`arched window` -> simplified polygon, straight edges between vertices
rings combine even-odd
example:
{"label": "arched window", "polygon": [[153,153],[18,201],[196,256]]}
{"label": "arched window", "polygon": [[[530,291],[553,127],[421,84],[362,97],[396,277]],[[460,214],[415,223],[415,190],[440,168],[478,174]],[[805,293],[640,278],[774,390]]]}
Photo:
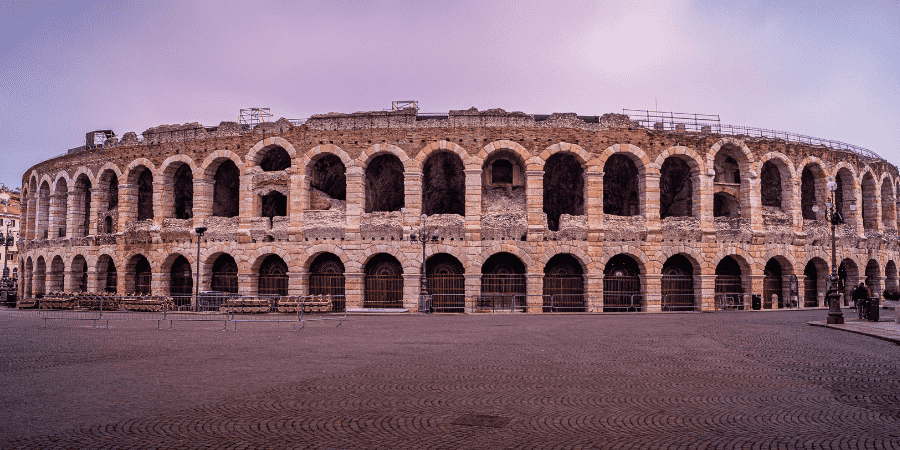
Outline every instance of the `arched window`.
{"label": "arched window", "polygon": [[684,256],[679,254],[671,257],[663,264],[661,286],[661,305],[663,311],[693,310],[697,305],[694,294],[693,264]]}
{"label": "arched window", "polygon": [[586,312],[586,306],[584,291],[583,269],[579,261],[573,256],[569,254],[559,254],[552,257],[544,267],[543,292],[544,297],[543,312]]}
{"label": "arched window", "polygon": [[426,262],[427,290],[432,297],[432,306],[435,312],[465,313],[464,290],[465,286],[464,267],[454,256],[444,253],[432,255]]}
{"label": "arched window", "polygon": [[862,184],[862,205],[863,227],[867,229],[876,229],[878,220],[877,211],[878,205],[875,182],[871,172],[867,172],[863,177]]}
{"label": "arched window", "polygon": [[689,217],[693,215],[693,184],[691,167],[684,161],[677,157],[669,157],[662,163],[660,179],[660,218],[675,217]]}
{"label": "arched window", "polygon": [[175,298],[176,306],[184,306],[190,304],[190,297],[193,291],[193,275],[189,261],[183,256],[178,256],[172,264],[170,271],[170,295]]}
{"label": "arched window", "polygon": [[383,154],[374,158],[367,166],[365,172],[365,212],[369,213],[381,211],[398,211],[405,206],[403,164],[394,154]]}
{"label": "arched window", "polygon": [[733,218],[740,217],[740,205],[737,199],[732,195],[726,192],[718,192],[714,194],[714,217],[720,217]]}
{"label": "arched window", "polygon": [[138,199],[137,208],[137,221],[150,220],[154,219],[153,202],[153,176],[149,169],[143,168],[137,176]]}
{"label": "arched window", "polygon": [[345,293],[345,289],[344,266],[341,260],[335,255],[331,253],[324,253],[316,257],[310,265],[309,282],[309,295],[316,296],[326,296],[330,297],[333,311],[342,311],[346,308]]}
{"label": "arched window", "polygon": [[548,158],[544,167],[543,188],[543,210],[547,215],[548,227],[550,231],[559,231],[561,216],[565,214],[575,216],[584,214],[584,169],[578,161],[572,154],[564,153],[556,153]]}
{"label": "arched window", "polygon": [[603,210],[604,214],[620,216],[632,216],[640,214],[638,170],[634,161],[626,155],[617,153],[610,156],[604,165],[603,192]]}
{"label": "arched window", "polygon": [[716,309],[721,310],[739,310],[744,309],[744,290],[741,277],[742,273],[740,266],[736,260],[730,256],[725,256],[718,264],[715,271],[715,297]]}
{"label": "arched window", "polygon": [[762,166],[761,175],[761,197],[762,205],[769,207],[782,208],[782,183],[780,171],[776,165],[770,161],[766,161]]}
{"label": "arched window", "polygon": [[213,271],[211,287],[213,291],[228,293],[238,293],[238,278],[237,274],[238,270],[237,265],[233,257],[227,254],[223,254],[216,259],[213,265]]}
{"label": "arched window", "polygon": [[291,166],[291,160],[289,155],[285,149],[279,146],[272,146],[263,150],[264,154],[259,164],[260,168],[265,172],[278,171],[282,171]]}
{"label": "arched window", "polygon": [[397,259],[390,255],[382,253],[372,257],[366,265],[365,270],[364,293],[364,307],[369,308],[403,308],[403,271],[402,266]]}
{"label": "arched window", "polygon": [[269,255],[260,266],[259,273],[258,295],[263,296],[288,296],[288,267],[281,257],[274,255]]}
{"label": "arched window", "polygon": [[176,219],[189,219],[193,217],[193,179],[192,172],[189,165],[185,164],[181,164],[174,174],[173,181],[173,217]]}
{"label": "arched window", "polygon": [[525,278],[525,266],[518,257],[509,253],[503,252],[495,254],[488,258],[482,266],[481,289],[481,306],[496,309],[523,310],[525,306],[526,283]]}
{"label": "arched window", "polygon": [[801,207],[803,219],[808,220],[819,220],[817,213],[812,208],[818,204],[819,191],[823,188],[820,183],[817,183],[817,178],[811,169],[811,165],[807,165],[803,170],[801,176]]}
{"label": "arched window", "polygon": [[774,257],[767,262],[764,270],[763,305],[763,309],[771,309],[776,303],[779,308],[783,307],[783,289],[782,266]]}
{"label": "arched window", "polygon": [[240,173],[235,163],[228,158],[220,163],[214,175],[213,216],[220,217],[236,217],[239,213],[239,195]]}
{"label": "arched window", "polygon": [[423,168],[423,203],[422,208],[423,214],[429,215],[436,214],[452,214],[465,215],[465,173],[463,164],[458,155],[451,152],[437,152],[429,156]]}
{"label": "arched window", "polygon": [[333,154],[325,154],[314,163],[310,168],[310,205],[309,209],[314,210],[324,210],[331,209],[333,202],[338,202],[346,200],[346,169],[344,164],[339,157]]}

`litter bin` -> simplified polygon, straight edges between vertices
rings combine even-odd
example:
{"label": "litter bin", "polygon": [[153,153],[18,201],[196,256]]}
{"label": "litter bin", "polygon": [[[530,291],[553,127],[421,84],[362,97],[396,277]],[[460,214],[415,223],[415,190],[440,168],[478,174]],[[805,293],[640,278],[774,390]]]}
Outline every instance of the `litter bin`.
{"label": "litter bin", "polygon": [[753,310],[761,310],[762,306],[762,302],[761,295],[757,294],[753,294],[751,298],[751,306]]}

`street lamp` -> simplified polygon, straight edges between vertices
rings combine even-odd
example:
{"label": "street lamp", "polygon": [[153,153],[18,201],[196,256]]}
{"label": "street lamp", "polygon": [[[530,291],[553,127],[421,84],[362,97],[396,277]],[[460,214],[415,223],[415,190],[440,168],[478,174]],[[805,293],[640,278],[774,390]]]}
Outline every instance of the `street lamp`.
{"label": "street lamp", "polygon": [[[835,194],[837,187],[834,177],[830,177],[826,187],[830,195],[830,201],[826,201],[825,206],[826,219],[831,225],[831,274],[828,280],[828,288],[826,296],[829,303],[829,311],[827,319],[827,324],[843,324],[844,320],[839,299],[838,286],[838,271],[836,259],[836,226],[844,223],[841,215],[837,208]],[[813,210],[817,212],[819,207],[814,207]]]}
{"label": "street lamp", "polygon": [[194,306],[195,311],[199,311],[199,292],[200,270],[200,245],[202,238],[203,234],[207,231],[207,227],[201,227],[196,227],[195,231],[198,237],[197,242],[196,274],[195,289],[194,303],[195,307]]}
{"label": "street lamp", "polygon": [[[420,239],[422,246],[421,278],[420,297],[420,306],[421,308],[421,303],[428,295],[427,289],[426,272],[426,262],[425,255],[426,245],[428,241],[436,242],[438,239],[437,229],[432,229],[429,239],[429,233],[425,226],[426,214],[421,214],[421,227],[412,234],[410,236],[410,240],[414,242]],[[417,237],[421,235],[421,239]]]}

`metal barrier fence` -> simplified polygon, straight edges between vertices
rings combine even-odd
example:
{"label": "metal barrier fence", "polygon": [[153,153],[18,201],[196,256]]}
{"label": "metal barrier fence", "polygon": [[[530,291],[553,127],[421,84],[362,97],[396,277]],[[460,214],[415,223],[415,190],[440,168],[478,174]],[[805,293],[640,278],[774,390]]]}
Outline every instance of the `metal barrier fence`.
{"label": "metal barrier fence", "polygon": [[544,312],[560,313],[561,312],[586,312],[587,310],[586,296],[582,293],[580,294],[562,294],[544,295]]}
{"label": "metal barrier fence", "polygon": [[476,300],[475,305],[475,312],[482,312],[489,310],[492,312],[502,311],[517,312],[525,312],[527,307],[526,294],[509,294],[489,293],[479,295]]}
{"label": "metal barrier fence", "polygon": [[686,293],[678,293],[674,294],[666,294],[661,296],[661,311],[700,311],[702,307],[702,298],[700,294]]}
{"label": "metal barrier fence", "polygon": [[48,320],[67,320],[92,321],[94,328],[101,320],[109,327],[109,321],[130,321],[155,320],[159,329],[161,321],[169,321],[169,329],[177,321],[211,321],[223,323],[223,331],[227,329],[228,322],[234,323],[236,331],[238,322],[294,323],[294,330],[299,322],[303,328],[308,321],[338,320],[340,327],[346,316],[346,302],[343,295],[276,296],[245,295],[216,292],[204,292],[197,296],[158,296],[130,295],[122,296],[95,294],[52,293],[38,300],[39,315],[45,327]]}
{"label": "metal barrier fence", "polygon": [[750,294],[739,292],[721,292],[717,294],[716,292],[714,305],[716,310],[721,311],[732,311],[750,309]]}

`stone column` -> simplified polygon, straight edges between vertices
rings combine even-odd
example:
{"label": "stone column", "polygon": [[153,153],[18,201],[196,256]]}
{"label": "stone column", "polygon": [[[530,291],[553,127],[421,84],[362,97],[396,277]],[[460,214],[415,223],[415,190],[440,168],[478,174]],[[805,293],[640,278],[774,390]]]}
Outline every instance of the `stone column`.
{"label": "stone column", "polygon": [[403,274],[404,283],[403,288],[403,308],[409,309],[409,311],[414,313],[417,312],[420,292],[421,288],[421,274],[417,272],[412,274],[408,273]]}
{"label": "stone column", "polygon": [[65,216],[67,212],[67,206],[66,204],[68,196],[65,194],[57,194],[55,193],[50,196],[49,211],[49,216],[48,239],[54,239],[60,237],[60,230],[64,233],[66,232],[66,220]]}
{"label": "stone column", "polygon": [[89,226],[87,232],[90,235],[98,235],[102,231],[107,231],[102,229],[103,225],[99,219],[101,211],[105,213],[108,209],[108,205],[106,197],[108,192],[106,189],[100,188],[93,188],[90,190],[91,202],[91,208],[89,212]]}
{"label": "stone column", "polygon": [[465,169],[465,235],[467,241],[481,241],[482,204],[482,169]]}
{"label": "stone column", "polygon": [[545,230],[547,226],[544,219],[543,208],[543,170],[526,170],[526,199],[527,205],[526,207],[528,228],[527,235],[527,241],[543,241],[545,236]]}
{"label": "stone column", "polygon": [[237,273],[238,283],[238,292],[240,295],[244,295],[248,296],[256,294],[258,287],[258,278],[251,273]]}
{"label": "stone column", "polygon": [[347,272],[345,275],[345,290],[346,308],[349,310],[363,308],[364,302],[364,278],[365,274],[360,272]]}
{"label": "stone column", "polygon": [[121,231],[125,231],[125,225],[129,222],[134,222],[137,218],[137,186],[133,184],[120,184],[118,190],[119,195],[118,216],[118,229]]}
{"label": "stone column", "polygon": [[595,273],[589,273],[584,275],[585,285],[585,304],[587,312],[603,312],[603,274]]}
{"label": "stone column", "polygon": [[421,172],[404,172],[404,200],[405,206],[404,223],[404,227],[418,227],[421,221],[420,215],[422,214],[422,187]]}
{"label": "stone column", "polygon": [[588,238],[588,242],[597,242],[601,241],[601,234],[604,227],[603,202],[603,183],[604,173],[590,170],[599,170],[599,168],[594,166],[589,166],[588,170],[585,174],[585,187],[586,191],[585,212],[587,216]]}
{"label": "stone column", "polygon": [[644,300],[643,311],[650,312],[661,312],[661,274],[645,274],[640,277],[644,288]]}
{"label": "stone column", "polygon": [[465,310],[468,314],[476,312],[477,300],[481,293],[481,273],[467,273],[464,275],[465,283]]}
{"label": "stone column", "polygon": [[543,310],[543,273],[526,273],[526,313],[541,313]]}
{"label": "stone column", "polygon": [[[365,204],[364,175],[362,169],[356,166],[347,167],[346,179],[347,185],[346,223],[345,238],[350,241],[357,241],[360,237],[360,218],[364,211]],[[360,298],[359,305],[355,308],[361,308],[362,300]],[[362,288],[360,288],[360,296],[362,293]],[[348,294],[348,302],[351,300]]]}
{"label": "stone column", "polygon": [[262,172],[258,165],[248,169],[240,176],[239,187],[239,229],[243,231],[249,230],[252,226],[252,219],[259,214],[258,200],[252,189],[252,182],[254,174]]}
{"label": "stone column", "polygon": [[708,173],[699,175],[699,192],[693,192],[693,201],[698,205],[698,214],[701,231],[708,233],[715,233],[714,215],[713,206],[713,189],[714,171],[709,170]]}
{"label": "stone column", "polygon": [[660,228],[660,173],[657,171],[650,171],[645,168],[645,199],[643,207],[643,213],[645,220],[645,225],[649,232],[652,230],[658,233]]}
{"label": "stone column", "polygon": [[[173,177],[164,176],[155,178],[152,184],[153,188],[153,204],[154,222],[162,224],[165,220],[174,216]],[[163,178],[158,182],[158,178]]]}
{"label": "stone column", "polygon": [[66,237],[70,238],[77,237],[82,237],[87,235],[87,230],[84,230],[84,203],[78,201],[78,191],[73,183],[72,188],[67,192],[66,199],[65,219],[66,233]]}
{"label": "stone column", "polygon": [[761,299],[761,307],[765,302],[762,297],[764,290],[764,283],[765,275],[761,273],[762,274],[747,275],[750,279],[751,285],[750,294],[751,296],[749,305],[745,305],[745,309],[752,309],[752,295],[759,295]]}
{"label": "stone column", "polygon": [[288,169],[290,176],[290,194],[288,200],[289,230],[292,239],[299,239],[303,228],[304,211],[308,210],[309,189],[308,191],[309,182],[308,177],[301,171],[292,167]]}
{"label": "stone column", "polygon": [[309,279],[303,271],[298,272],[290,271],[287,273],[288,279],[288,296],[299,296],[304,295],[304,279]]}
{"label": "stone column", "polygon": [[[170,294],[170,273],[166,271],[157,271],[152,271],[151,288],[151,295],[161,296]],[[161,269],[161,267],[153,267],[152,261],[150,266],[154,269]]]}
{"label": "stone column", "polygon": [[714,273],[710,274],[703,274],[699,275],[700,280],[699,281],[700,288],[698,292],[700,304],[699,305],[701,311],[716,311],[715,298],[715,281],[716,277]]}
{"label": "stone column", "polygon": [[762,233],[764,226],[761,202],[761,189],[759,175],[755,172],[752,171],[747,174],[747,184],[749,191],[748,195],[750,215],[749,217],[751,230],[755,233]]}
{"label": "stone column", "polygon": [[193,185],[194,194],[193,203],[194,225],[198,226],[205,223],[208,218],[212,216],[214,197],[214,180],[202,178],[193,178]]}

